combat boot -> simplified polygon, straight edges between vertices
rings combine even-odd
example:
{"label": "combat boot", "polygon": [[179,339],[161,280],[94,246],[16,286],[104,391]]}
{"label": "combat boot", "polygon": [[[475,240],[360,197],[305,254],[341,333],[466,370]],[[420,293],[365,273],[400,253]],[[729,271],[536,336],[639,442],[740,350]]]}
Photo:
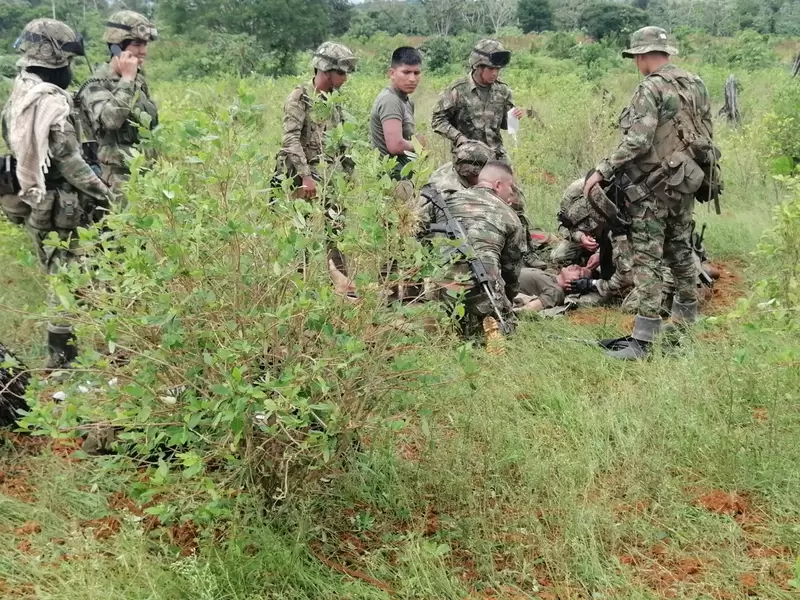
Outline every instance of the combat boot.
{"label": "combat boot", "polygon": [[671,315],[671,321],[665,325],[663,331],[666,343],[672,346],[676,346],[680,345],[682,336],[686,333],[689,327],[697,321],[698,315],[698,303],[696,300],[688,303],[682,303],[675,299],[672,304]]}
{"label": "combat boot", "polygon": [[652,344],[661,331],[662,322],[661,318],[653,318],[637,315],[635,320],[633,332],[627,345],[619,350],[607,351],[607,356],[621,360],[642,360],[647,357],[651,349]]}
{"label": "combat boot", "polygon": [[76,337],[72,331],[64,332],[58,332],[48,331],[48,358],[45,364],[45,370],[51,370],[68,369],[72,367],[72,363],[76,358],[78,353]]}

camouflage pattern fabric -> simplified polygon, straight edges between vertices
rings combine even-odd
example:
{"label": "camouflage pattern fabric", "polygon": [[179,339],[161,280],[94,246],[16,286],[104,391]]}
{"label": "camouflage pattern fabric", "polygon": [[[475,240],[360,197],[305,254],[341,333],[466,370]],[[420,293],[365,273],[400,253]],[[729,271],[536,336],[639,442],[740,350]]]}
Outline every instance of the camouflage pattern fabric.
{"label": "camouflage pattern fabric", "polygon": [[316,92],[312,82],[296,87],[289,95],[284,106],[283,132],[282,145],[276,160],[276,171],[281,176],[285,173],[290,177],[309,177],[317,174],[317,165],[323,162],[331,162],[340,157],[327,156],[325,148],[325,133],[342,123],[344,119],[341,104],[325,104],[325,96]]}
{"label": "camouflage pattern fabric", "polygon": [[485,143],[494,151],[497,159],[509,162],[508,156],[503,144],[501,129],[507,129],[507,112],[514,107],[511,89],[500,80],[489,86],[479,86],[470,74],[453,82],[441,95],[434,109],[431,124],[434,131],[452,142],[452,152],[456,151],[456,142],[461,136]]}
{"label": "camouflage pattern fabric", "polygon": [[143,15],[134,11],[122,10],[114,13],[108,18],[104,32],[103,39],[107,44],[120,44],[128,40],[136,40],[144,42],[148,42],[156,40],[158,35],[155,25]]}
{"label": "camouflage pattern fabric", "polygon": [[325,42],[317,48],[312,58],[311,65],[314,69],[324,72],[336,70],[346,73],[354,73],[357,63],[357,59],[351,50],[344,45],[334,42]]}
{"label": "camouflage pattern fabric", "polygon": [[[459,221],[467,237],[468,244],[482,261],[494,285],[503,316],[513,321],[512,299],[517,295],[523,254],[527,247],[522,226],[514,210],[490,189],[483,187],[475,187],[450,195],[446,200],[453,217]],[[463,324],[467,335],[481,335],[483,318],[493,314],[491,303],[484,293],[473,287],[467,294],[465,301],[466,317]],[[470,276],[467,264],[456,264],[451,267],[452,281],[468,281]]]}
{"label": "camouflage pattern fabric", "polygon": [[[99,204],[107,206],[112,194],[82,157],[80,144],[76,136],[73,120],[68,120],[63,127],[59,125],[51,127],[49,138],[50,167],[45,179],[47,190],[42,201],[30,209],[25,218],[25,228],[34,246],[40,265],[46,274],[55,274],[63,266],[78,260],[75,250],[78,240],[77,228],[88,223],[91,219],[87,206]],[[7,118],[12,111],[11,104],[17,96],[12,93],[12,98],[1,113],[2,133],[7,145],[13,124]],[[57,318],[48,324],[48,330],[54,333],[67,333],[72,330],[66,322]],[[55,247],[44,243],[50,233],[55,233],[61,241],[68,242],[67,247]],[[48,298],[50,308],[57,309],[60,304],[51,288]]]}
{"label": "camouflage pattern fabric", "polygon": [[83,84],[76,94],[76,101],[79,106],[85,124],[98,143],[98,157],[105,173],[113,172],[120,175],[114,179],[115,191],[121,181],[127,178],[126,158],[130,155],[130,151],[139,141],[138,125],[150,130],[158,124],[158,109],[150,94],[145,74],[141,68],[133,82],[123,80],[120,75],[113,71],[108,63],[96,70],[94,76]]}
{"label": "camouflage pattern fabric", "polygon": [[[671,64],[667,64],[644,79],[637,88],[628,107],[623,111],[620,121],[622,140],[616,151],[596,168],[607,181],[617,173],[626,173],[636,184],[648,178],[647,194],[629,204],[627,210],[631,223],[631,235],[634,260],[634,278],[638,300],[638,315],[653,318],[659,317],[662,295],[662,269],[664,262],[671,268],[675,281],[677,297],[681,303],[691,303],[697,299],[696,276],[691,247],[692,218],[694,207],[694,194],[677,194],[667,189],[663,176],[652,182],[653,175],[681,149],[682,145],[678,133],[678,117],[686,116],[711,132],[709,95],[702,80]],[[684,99],[688,87],[694,99],[689,107]]]}
{"label": "camouflage pattern fabric", "polygon": [[598,279],[596,286],[597,292],[604,303],[612,299],[622,298],[629,292],[634,282],[633,269],[633,253],[631,241],[627,235],[611,236],[612,258],[614,272],[609,279]]}
{"label": "camouflage pattern fabric", "polygon": [[14,46],[23,54],[17,63],[18,67],[23,68],[33,66],[55,69],[69,65],[73,56],[84,56],[83,40],[68,26],[57,20],[44,18],[28,22]]}

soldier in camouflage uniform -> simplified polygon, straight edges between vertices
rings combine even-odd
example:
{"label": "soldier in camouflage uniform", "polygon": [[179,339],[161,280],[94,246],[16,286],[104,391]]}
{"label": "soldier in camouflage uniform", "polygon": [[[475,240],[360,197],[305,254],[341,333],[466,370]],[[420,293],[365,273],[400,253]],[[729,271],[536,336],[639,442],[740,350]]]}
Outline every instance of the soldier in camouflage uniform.
{"label": "soldier in camouflage uniform", "polygon": [[462,144],[470,140],[480,141],[488,145],[495,153],[496,158],[510,165],[509,157],[503,145],[501,129],[507,129],[507,114],[512,108],[517,119],[523,116],[523,110],[514,107],[511,90],[505,83],[499,80],[499,73],[510,61],[511,54],[496,40],[485,39],[477,42],[470,56],[470,74],[455,81],[442,93],[434,110],[431,123],[434,131],[451,141],[453,152]]}
{"label": "soldier in camouflage uniform", "polygon": [[330,94],[338,90],[347,80],[348,75],[355,70],[357,59],[347,47],[333,42],[325,42],[315,52],[311,62],[314,72],[313,80],[298,86],[289,94],[284,106],[283,133],[282,145],[276,160],[276,184],[287,177],[291,179],[300,196],[308,198],[315,197],[317,193],[317,183],[320,179],[319,166],[326,163],[342,166],[345,158],[341,153],[331,156],[325,145],[325,134],[345,121],[341,104],[328,102]]}
{"label": "soldier in camouflage uniform", "polygon": [[625,183],[634,256],[634,275],[639,305],[633,333],[627,348],[610,353],[613,357],[627,360],[644,358],[661,329],[660,309],[662,294],[662,261],[670,265],[675,280],[676,294],[672,310],[672,322],[683,325],[695,321],[697,317],[696,275],[690,242],[695,195],[705,180],[695,148],[711,146],[713,138],[709,97],[706,87],[700,78],[672,64],[668,58],[678,52],[662,28],[646,27],[632,34],[630,49],[623,50],[623,56],[634,59],[641,74],[645,76],[620,118],[622,140],[616,151],[600,163],[585,184],[584,195],[601,182],[618,178]]}
{"label": "soldier in camouflage uniform", "polygon": [[[83,158],[72,114],[72,97],[66,91],[72,76],[70,67],[73,56],[84,55],[82,39],[64,23],[50,19],[37,19],[27,24],[16,44],[23,54],[17,64],[21,68],[10,97],[1,115],[3,139],[16,161],[14,190],[3,189],[0,204],[13,221],[24,225],[34,244],[40,265],[47,274],[56,274],[61,267],[78,260],[74,250],[78,242],[77,228],[91,220],[87,207],[98,203],[108,206],[112,196],[110,191]],[[78,353],[71,325],[55,317],[48,325],[48,369],[67,368]],[[44,242],[53,233],[66,245],[55,246]],[[61,305],[52,290],[48,301],[52,309]]]}
{"label": "soldier in camouflage uniform", "polygon": [[[513,191],[513,179],[509,166],[499,162],[489,162],[480,173],[477,184],[471,188],[454,193],[445,199],[453,218],[459,222],[466,236],[468,245],[482,262],[491,280],[497,305],[506,321],[513,324],[512,299],[518,294],[519,276],[523,265],[522,255],[526,248],[524,231],[515,212],[507,203]],[[459,283],[470,280],[470,273],[466,264],[458,263],[453,265],[450,281],[442,287],[452,292],[466,291],[465,305],[466,313],[462,321],[463,332],[467,336],[481,335],[484,330],[484,318],[494,316],[493,306],[482,290],[470,283]],[[442,294],[444,301],[452,300],[452,295]]]}
{"label": "soldier in camouflage uniform", "polygon": [[[92,77],[83,84],[76,94],[76,100],[80,108],[82,117],[98,145],[98,157],[101,165],[103,178],[116,193],[131,174],[125,160],[130,156],[130,150],[140,141],[139,128],[152,129],[158,124],[158,109],[150,94],[143,66],[147,53],[148,43],[157,39],[157,31],[153,23],[141,14],[132,11],[122,10],[111,15],[105,25],[104,40],[108,45],[111,58],[109,62],[98,69]],[[123,194],[117,194],[118,200],[123,201]]]}

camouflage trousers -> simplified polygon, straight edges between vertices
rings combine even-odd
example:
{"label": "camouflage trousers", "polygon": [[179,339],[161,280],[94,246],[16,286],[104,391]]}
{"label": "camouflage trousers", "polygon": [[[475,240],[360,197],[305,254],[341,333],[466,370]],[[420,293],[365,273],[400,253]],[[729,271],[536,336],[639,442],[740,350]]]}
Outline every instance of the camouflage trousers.
{"label": "camouflage trousers", "polygon": [[691,303],[697,300],[696,275],[691,240],[694,199],[690,194],[678,200],[672,200],[652,195],[629,205],[628,212],[631,222],[631,236],[633,248],[633,262],[634,282],[638,304],[637,315],[658,319],[662,302],[663,266],[668,266],[673,273],[676,298],[682,303]]}
{"label": "camouflage trousers", "polygon": [[108,164],[101,164],[102,173],[101,177],[106,184],[114,193],[117,206],[113,207],[118,210],[126,208],[127,203],[123,191],[123,187],[130,178],[130,171],[125,167]]}

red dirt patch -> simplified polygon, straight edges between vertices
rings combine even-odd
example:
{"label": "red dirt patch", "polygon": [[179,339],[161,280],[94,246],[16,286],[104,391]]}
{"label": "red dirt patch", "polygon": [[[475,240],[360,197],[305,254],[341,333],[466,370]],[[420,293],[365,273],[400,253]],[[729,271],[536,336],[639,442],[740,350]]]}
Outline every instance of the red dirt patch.
{"label": "red dirt patch", "polygon": [[733,517],[741,516],[753,512],[746,498],[734,492],[729,493],[719,490],[713,490],[700,495],[696,500],[696,504],[705,509],[711,512],[722,515],[727,515]]}
{"label": "red dirt patch", "polygon": [[17,549],[21,552],[29,555],[32,551],[32,545],[31,541],[26,539],[21,541],[17,545]]}
{"label": "red dirt patch", "polygon": [[586,326],[605,326],[617,328],[624,332],[632,331],[634,316],[621,312],[618,308],[596,307],[586,307],[571,311],[566,313],[569,320],[576,324]]}
{"label": "red dirt patch", "polygon": [[115,492],[110,495],[107,502],[110,509],[116,511],[122,512],[126,511],[136,516],[141,516],[144,514],[142,508],[138,506],[135,502],[122,492]]}
{"label": "red dirt patch", "polygon": [[747,290],[741,274],[744,265],[736,261],[723,262],[711,264],[720,271],[720,277],[715,282],[710,294],[705,299],[702,305],[704,313],[712,315],[727,313],[735,307],[739,299],[745,295]]}
{"label": "red dirt patch", "polygon": [[121,530],[122,523],[118,518],[110,516],[86,521],[82,521],[81,525],[82,528],[92,531],[95,539],[102,541],[114,536]]}
{"label": "red dirt patch", "polygon": [[747,595],[756,595],[756,589],[758,585],[758,575],[754,573],[743,573],[738,576],[738,580],[741,588]]}
{"label": "red dirt patch", "polygon": [[170,526],[168,531],[171,543],[180,548],[180,552],[182,556],[190,556],[196,553],[198,546],[199,531],[196,525],[191,520],[187,522]]}
{"label": "red dirt patch", "polygon": [[753,559],[766,559],[782,557],[790,557],[794,554],[791,549],[785,546],[779,547],[772,547],[766,546],[758,542],[751,542],[748,546],[747,555]]}
{"label": "red dirt patch", "polygon": [[42,529],[41,525],[33,521],[29,521],[14,530],[14,534],[17,536],[29,536],[33,534],[40,533]]}
{"label": "red dirt patch", "polygon": [[754,407],[753,410],[753,418],[755,421],[764,422],[768,421],[769,417],[767,409],[764,407]]}
{"label": "red dirt patch", "polygon": [[8,496],[25,503],[32,503],[35,499],[35,489],[29,485],[27,481],[30,475],[26,470],[18,469],[4,472],[0,470],[0,495]]}

